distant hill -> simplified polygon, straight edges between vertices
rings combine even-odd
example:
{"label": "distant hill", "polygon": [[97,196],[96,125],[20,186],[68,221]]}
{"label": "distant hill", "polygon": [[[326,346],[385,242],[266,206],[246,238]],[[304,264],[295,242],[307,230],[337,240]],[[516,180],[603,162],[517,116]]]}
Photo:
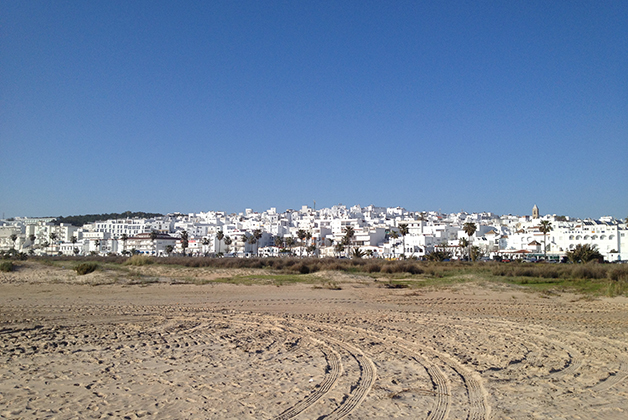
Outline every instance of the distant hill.
{"label": "distant hill", "polygon": [[102,221],[114,219],[150,218],[161,217],[164,215],[157,213],[135,212],[125,211],[127,212],[121,213],[97,214],[69,216],[65,217],[61,216],[56,219],[55,224],[59,225],[62,223],[71,224],[75,226],[82,226],[87,223],[92,223],[96,221]]}

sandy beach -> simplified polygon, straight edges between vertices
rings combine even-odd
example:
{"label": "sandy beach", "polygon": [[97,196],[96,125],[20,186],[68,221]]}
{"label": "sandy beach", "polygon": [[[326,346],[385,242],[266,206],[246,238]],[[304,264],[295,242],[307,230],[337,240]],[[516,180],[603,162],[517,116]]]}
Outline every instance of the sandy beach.
{"label": "sandy beach", "polygon": [[331,273],[341,290],[304,284],[276,285],[182,284],[175,276],[218,278],[223,272],[197,269],[181,274],[160,266],[136,268],[151,272],[160,281],[135,284],[120,282],[115,272],[99,271],[80,277],[70,269],[25,262],[13,273],[0,273],[0,419],[38,419],[147,418],[160,419],[390,419],[628,419],[628,298],[585,298],[568,294],[539,294],[512,286],[471,283],[445,289],[387,289],[378,281]]}

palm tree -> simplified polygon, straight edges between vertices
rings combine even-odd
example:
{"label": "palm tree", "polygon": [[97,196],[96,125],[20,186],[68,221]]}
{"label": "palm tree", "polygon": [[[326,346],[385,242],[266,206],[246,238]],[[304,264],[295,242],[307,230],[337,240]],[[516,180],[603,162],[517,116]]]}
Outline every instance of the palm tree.
{"label": "palm tree", "polygon": [[53,232],[50,232],[49,236],[50,240],[50,245],[52,246],[57,239],[58,239],[58,237],[57,233]]}
{"label": "palm tree", "polygon": [[345,235],[343,239],[342,244],[347,246],[350,254],[351,250],[351,245],[353,238],[355,234],[355,229],[351,226],[346,226],[344,230],[345,230]]}
{"label": "palm tree", "polygon": [[128,239],[128,235],[125,233],[124,232],[121,236],[121,240],[123,241],[123,255],[126,248],[126,242]]}
{"label": "palm tree", "polygon": [[72,245],[73,243],[73,251],[75,255],[78,255],[79,251],[79,249],[75,247],[74,246],[77,242],[78,240],[76,236],[72,236],[70,241],[71,241]]}
{"label": "palm tree", "polygon": [[549,220],[542,220],[540,223],[539,231],[543,232],[544,238],[544,257],[546,258],[547,245],[546,244],[546,234],[553,230],[551,223]]}
{"label": "palm tree", "polygon": [[470,260],[474,262],[483,255],[482,252],[478,246],[474,246],[470,248],[470,252],[469,256]]}
{"label": "palm tree", "polygon": [[[468,239],[463,237],[464,238],[460,238],[459,242],[459,246],[463,249],[468,247],[469,243]],[[462,254],[464,254],[464,251],[462,251]]]}
{"label": "palm tree", "polygon": [[402,255],[405,260],[405,253],[406,249],[405,242],[405,236],[409,233],[408,224],[402,223],[398,225],[399,231],[403,239],[403,253]]}
{"label": "palm tree", "polygon": [[229,245],[231,245],[233,241],[232,240],[229,236],[224,236],[224,242],[227,247],[227,251],[229,251]]}
{"label": "palm tree", "polygon": [[277,235],[274,239],[274,245],[278,248],[282,248],[284,245],[284,241],[282,237],[278,236]]}
{"label": "palm tree", "polygon": [[253,245],[257,243],[257,239],[256,239],[255,235],[251,235],[246,241],[248,243],[252,245]]}
{"label": "palm tree", "polygon": [[352,255],[352,258],[359,259],[363,258],[366,254],[364,251],[362,251],[359,247],[354,249],[351,255]]}
{"label": "palm tree", "polygon": [[221,252],[221,240],[222,242],[225,236],[223,232],[222,231],[218,231],[216,234],[216,238],[218,241],[218,254],[222,253]]}
{"label": "palm tree", "polygon": [[157,239],[158,235],[158,234],[155,230],[151,230],[150,234],[150,238],[152,242],[153,252],[154,255],[156,255],[156,251],[155,240]]}
{"label": "palm tree", "polygon": [[[467,246],[470,246],[471,242],[471,236],[477,231],[477,227],[476,224],[471,222],[468,222],[463,225],[463,231],[468,235],[469,239],[469,245]],[[468,254],[470,257],[471,255],[471,251],[469,247]]]}
{"label": "palm tree", "polygon": [[291,255],[292,253],[292,247],[295,243],[295,239],[291,236],[290,236],[286,238],[285,239],[285,244],[288,248],[290,252]]}
{"label": "palm tree", "polygon": [[468,222],[463,225],[463,231],[470,237],[477,231],[477,227],[475,223],[469,222]]}
{"label": "palm tree", "polygon": [[255,238],[256,248],[256,255],[259,256],[259,242],[263,235],[262,231],[259,229],[255,229],[253,232],[253,237]]}
{"label": "palm tree", "polygon": [[18,236],[14,233],[10,235],[10,239],[12,240],[13,244],[13,249],[15,249],[15,243],[17,239]]}
{"label": "palm tree", "polygon": [[343,242],[339,242],[334,246],[334,250],[337,256],[345,251],[345,246]]}
{"label": "palm tree", "polygon": [[302,229],[299,229],[297,232],[297,236],[301,242],[303,242],[307,235],[306,231]]}
{"label": "palm tree", "polygon": [[34,248],[35,242],[37,238],[35,234],[30,234],[28,238],[30,240],[31,244],[31,249]]}
{"label": "palm tree", "polygon": [[597,245],[583,244],[577,244],[573,250],[566,253],[567,258],[573,263],[587,263],[593,261],[602,261],[603,257],[597,249]]}
{"label": "palm tree", "polygon": [[101,241],[98,239],[96,239],[94,243],[95,245],[96,250],[98,250],[95,252],[99,253],[100,249],[99,249]]}
{"label": "palm tree", "polygon": [[[301,242],[301,246],[303,250],[304,244],[305,246],[304,241],[307,236],[307,232],[305,230],[301,229],[300,228],[297,232],[297,236]],[[301,255],[302,257],[302,254]]]}
{"label": "palm tree", "polygon": [[207,255],[208,252],[206,247],[208,246],[210,242],[208,238],[204,237],[201,242],[203,246],[203,251],[204,255]]}
{"label": "palm tree", "polygon": [[186,256],[186,250],[189,244],[187,231],[183,230],[181,233],[181,244],[183,251],[183,256]]}
{"label": "palm tree", "polygon": [[173,252],[174,248],[172,245],[167,245],[165,249],[166,252],[169,257],[172,252]]}
{"label": "palm tree", "polygon": [[[394,240],[398,239],[399,235],[400,234],[395,231],[391,231],[388,236],[392,239]],[[392,247],[393,253],[393,258],[395,254],[394,250],[394,247]]]}

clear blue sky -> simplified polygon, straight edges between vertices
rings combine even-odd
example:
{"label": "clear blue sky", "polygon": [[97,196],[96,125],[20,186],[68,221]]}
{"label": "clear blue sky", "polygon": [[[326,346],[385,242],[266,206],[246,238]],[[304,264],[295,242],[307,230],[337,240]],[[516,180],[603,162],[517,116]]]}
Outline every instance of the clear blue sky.
{"label": "clear blue sky", "polygon": [[534,203],[544,212],[582,217],[628,216],[628,1],[428,1],[181,1],[0,1],[0,6],[0,213],[10,216],[50,216],[127,211],[172,212],[231,211],[299,208],[316,200],[318,208],[342,204],[402,206],[410,210],[489,211],[501,214],[530,214]]}

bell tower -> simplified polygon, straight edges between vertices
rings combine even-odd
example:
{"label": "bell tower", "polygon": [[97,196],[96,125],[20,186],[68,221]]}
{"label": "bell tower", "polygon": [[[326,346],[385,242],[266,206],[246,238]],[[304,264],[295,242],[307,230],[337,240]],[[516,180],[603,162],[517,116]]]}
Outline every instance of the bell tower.
{"label": "bell tower", "polygon": [[532,218],[534,219],[538,219],[539,217],[539,209],[536,204],[535,204],[532,210]]}

